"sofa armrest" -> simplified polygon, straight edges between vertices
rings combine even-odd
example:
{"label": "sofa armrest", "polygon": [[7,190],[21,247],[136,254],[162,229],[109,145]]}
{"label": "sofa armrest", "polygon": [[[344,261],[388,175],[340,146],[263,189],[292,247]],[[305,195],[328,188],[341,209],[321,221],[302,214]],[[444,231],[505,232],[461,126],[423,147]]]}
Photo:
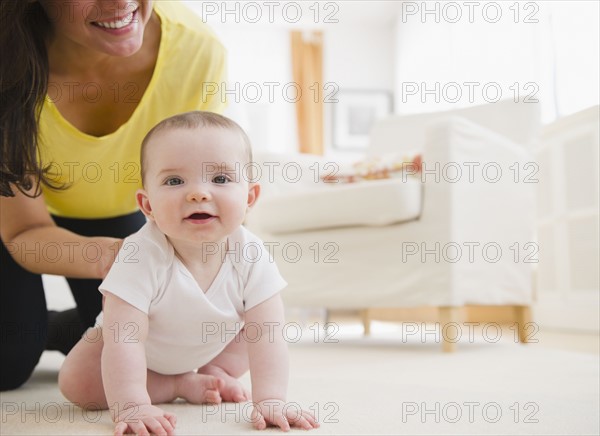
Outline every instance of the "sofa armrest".
{"label": "sofa armrest", "polygon": [[[514,304],[524,304],[532,299],[532,268],[537,256],[537,244],[535,240],[535,187],[537,166],[526,149],[499,135],[469,121],[458,118],[450,118],[437,123],[428,131],[423,157],[424,204],[418,233],[414,241],[429,248],[436,247],[442,262],[450,267],[447,277],[458,301],[486,301],[490,304],[496,304],[496,299],[509,282],[514,292]],[[461,255],[459,263],[454,261],[457,251]],[[481,283],[487,283],[485,289],[481,289]]]}
{"label": "sofa armrest", "polygon": [[525,148],[493,132],[462,118],[452,117],[432,125],[427,133],[423,156],[421,180],[425,185],[423,218],[428,222],[438,221],[441,215],[450,227],[446,229],[454,237],[476,237],[480,238],[499,237],[508,233],[527,235],[527,241],[532,239],[534,226],[536,173],[537,167],[530,154]]}

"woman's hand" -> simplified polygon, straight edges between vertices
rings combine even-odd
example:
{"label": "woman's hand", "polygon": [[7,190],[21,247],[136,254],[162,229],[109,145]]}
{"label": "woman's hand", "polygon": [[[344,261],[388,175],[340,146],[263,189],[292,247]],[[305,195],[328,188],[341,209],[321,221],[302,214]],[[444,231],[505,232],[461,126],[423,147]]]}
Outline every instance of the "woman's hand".
{"label": "woman's hand", "polygon": [[133,406],[122,410],[119,415],[115,420],[116,424],[114,434],[116,436],[121,436],[128,433],[133,433],[137,435],[149,436],[150,434],[161,435],[174,435],[174,429],[176,425],[176,416],[152,405],[133,405]]}
{"label": "woman's hand", "polygon": [[[15,261],[26,270],[38,274],[46,274],[61,275],[73,278],[104,278],[112,265],[123,242],[121,239],[106,237],[84,237],[68,230],[57,226],[50,215],[42,195],[35,198],[29,197],[22,193],[17,191],[14,197],[0,197],[0,237]],[[56,257],[50,258],[45,255],[45,247],[51,247],[50,253],[54,253],[54,247],[58,248],[61,261],[57,261]],[[35,256],[27,255],[33,251]]]}
{"label": "woman's hand", "polygon": [[263,430],[269,425],[277,426],[286,432],[290,430],[290,426],[306,430],[320,427],[312,413],[302,410],[297,403],[285,403],[284,401],[275,399],[267,399],[254,404],[254,406],[251,417],[251,421],[255,429],[259,430]]}

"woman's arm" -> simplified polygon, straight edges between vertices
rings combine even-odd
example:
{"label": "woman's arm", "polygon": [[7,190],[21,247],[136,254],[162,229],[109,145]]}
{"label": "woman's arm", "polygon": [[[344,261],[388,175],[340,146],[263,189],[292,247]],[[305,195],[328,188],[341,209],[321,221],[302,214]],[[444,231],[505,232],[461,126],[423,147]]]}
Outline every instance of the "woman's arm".
{"label": "woman's arm", "polygon": [[[61,275],[74,278],[103,278],[111,267],[123,240],[107,237],[85,237],[55,225],[47,209],[42,195],[32,199],[14,188],[15,197],[0,197],[0,236],[8,251],[19,265],[32,273]],[[97,255],[99,249],[102,255]]]}

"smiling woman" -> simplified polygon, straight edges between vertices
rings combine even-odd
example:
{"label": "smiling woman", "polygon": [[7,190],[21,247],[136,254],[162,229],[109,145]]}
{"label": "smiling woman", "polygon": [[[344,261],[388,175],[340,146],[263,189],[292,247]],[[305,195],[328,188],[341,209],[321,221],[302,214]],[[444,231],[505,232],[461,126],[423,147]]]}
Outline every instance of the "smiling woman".
{"label": "smiling woman", "polygon": [[[69,122],[83,132],[95,136],[103,136],[113,132],[130,118],[150,83],[157,61],[162,32],[160,18],[152,9],[152,2],[101,2],[101,8],[96,1],[78,2],[56,2],[42,1],[42,5],[47,12],[54,31],[52,41],[48,46],[50,65],[49,80],[58,98],[53,101],[54,105]],[[114,93],[115,84],[130,84],[131,90],[123,102],[119,102]]]}
{"label": "smiling woman", "polygon": [[[1,2],[0,48],[2,52],[0,71],[1,93],[0,134],[0,224],[2,273],[0,290],[2,335],[1,390],[14,389],[27,380],[44,349],[57,349],[66,353],[79,338],[83,329],[92,325],[101,308],[98,285],[109,269],[124,238],[141,227],[146,220],[136,207],[135,192],[141,186],[139,156],[141,141],[148,130],[159,121],[175,114],[195,110],[221,111],[225,102],[203,93],[205,82],[221,82],[225,75],[225,50],[210,30],[177,2],[80,0],[35,0]],[[47,313],[41,274],[54,274],[67,276],[78,308],[61,314]],[[65,251],[64,256],[47,256],[49,246]],[[98,255],[88,256],[92,245]]]}
{"label": "smiling woman", "polygon": [[[159,29],[157,18],[152,12],[152,0],[98,2],[94,0],[80,1],[75,2],[54,0],[39,0],[54,30],[54,44],[66,49],[78,50],[86,55],[90,54],[90,49],[116,56],[130,56],[136,54],[142,46],[145,32],[156,33]],[[144,49],[149,50],[153,47],[148,46]]]}

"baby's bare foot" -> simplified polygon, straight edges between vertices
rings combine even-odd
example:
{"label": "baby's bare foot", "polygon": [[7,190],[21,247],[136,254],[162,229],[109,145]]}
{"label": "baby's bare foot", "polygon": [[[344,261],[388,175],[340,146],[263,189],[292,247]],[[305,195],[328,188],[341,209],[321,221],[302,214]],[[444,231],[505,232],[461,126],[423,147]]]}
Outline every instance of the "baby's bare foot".
{"label": "baby's bare foot", "polygon": [[220,393],[221,390],[224,385],[224,381],[212,375],[200,374],[193,372],[182,374],[176,376],[176,390],[177,396],[183,398],[190,403],[194,404],[215,403],[221,403],[222,399]]}
{"label": "baby's bare foot", "polygon": [[242,402],[251,400],[251,394],[243,385],[239,380],[233,377],[220,367],[213,365],[206,365],[198,370],[199,374],[211,375],[223,381],[223,385],[219,390],[222,400],[226,402]]}

